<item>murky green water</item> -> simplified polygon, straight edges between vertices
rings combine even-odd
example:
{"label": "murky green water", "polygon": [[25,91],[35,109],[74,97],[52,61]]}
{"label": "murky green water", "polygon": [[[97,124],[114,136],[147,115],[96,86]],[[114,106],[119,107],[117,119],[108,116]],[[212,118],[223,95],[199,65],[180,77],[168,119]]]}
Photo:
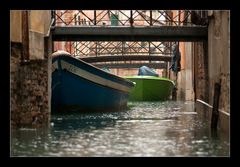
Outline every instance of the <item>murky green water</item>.
{"label": "murky green water", "polygon": [[74,113],[66,115],[52,115],[51,127],[46,129],[30,129],[24,128],[12,130],[11,141],[11,156],[54,156],[89,157],[96,156],[100,157],[104,156],[138,156],[142,157],[155,156],[159,157],[166,156],[229,156],[229,140],[228,136],[219,132],[213,135],[209,127],[209,123],[205,120],[201,118],[199,114],[194,111],[194,104],[187,102],[179,102],[168,101],[164,102],[129,102],[129,110],[122,112],[100,113],[92,113],[86,114]]}

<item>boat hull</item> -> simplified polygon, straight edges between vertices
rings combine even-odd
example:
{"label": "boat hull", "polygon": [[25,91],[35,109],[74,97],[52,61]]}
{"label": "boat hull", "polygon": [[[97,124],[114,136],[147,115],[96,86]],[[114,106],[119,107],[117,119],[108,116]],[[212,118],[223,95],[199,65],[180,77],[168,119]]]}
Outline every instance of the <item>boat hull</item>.
{"label": "boat hull", "polygon": [[69,56],[61,56],[53,57],[52,88],[52,98],[51,103],[53,112],[54,111],[112,111],[124,109],[127,105],[129,94],[130,89],[134,86],[132,82],[127,81],[127,80],[114,75],[97,68],[89,64]]}
{"label": "boat hull", "polygon": [[166,78],[157,77],[153,76],[127,76],[123,78],[125,78],[130,80],[131,81],[136,83],[135,87],[130,91],[129,100],[134,101],[154,101],[167,100],[170,96],[172,92],[172,90],[174,86],[174,82]]}

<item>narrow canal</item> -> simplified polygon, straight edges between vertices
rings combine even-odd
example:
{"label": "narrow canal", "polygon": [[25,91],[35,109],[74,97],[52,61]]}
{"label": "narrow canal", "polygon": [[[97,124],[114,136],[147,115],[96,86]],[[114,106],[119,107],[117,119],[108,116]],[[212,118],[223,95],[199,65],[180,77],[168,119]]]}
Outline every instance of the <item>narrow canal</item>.
{"label": "narrow canal", "polygon": [[11,156],[42,156],[91,157],[96,157],[134,156],[147,157],[152,156],[156,157],[175,156],[179,156],[183,157],[188,156],[230,156],[230,145],[228,135],[219,132],[213,135],[209,126],[209,122],[201,117],[195,110],[193,102],[166,101],[164,102],[132,102],[128,103],[128,110],[121,112],[99,113],[92,113],[86,114],[74,113],[66,115],[60,114],[52,115],[51,123],[51,127],[46,129],[34,129],[22,128],[11,131]]}

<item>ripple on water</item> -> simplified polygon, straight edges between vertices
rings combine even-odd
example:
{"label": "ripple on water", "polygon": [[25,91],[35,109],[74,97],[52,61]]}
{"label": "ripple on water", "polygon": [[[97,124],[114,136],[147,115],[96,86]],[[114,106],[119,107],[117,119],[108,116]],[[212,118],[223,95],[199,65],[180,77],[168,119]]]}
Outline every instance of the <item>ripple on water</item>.
{"label": "ripple on water", "polygon": [[214,138],[211,136],[207,122],[202,120],[194,110],[193,103],[185,102],[163,101],[165,102],[129,102],[128,110],[122,112],[94,113],[70,113],[66,115],[61,114],[53,115],[52,116],[50,129],[32,129],[22,128],[17,130],[12,133],[11,140],[11,156],[84,156],[82,157],[90,156],[159,156],[229,156],[229,139],[220,135]]}

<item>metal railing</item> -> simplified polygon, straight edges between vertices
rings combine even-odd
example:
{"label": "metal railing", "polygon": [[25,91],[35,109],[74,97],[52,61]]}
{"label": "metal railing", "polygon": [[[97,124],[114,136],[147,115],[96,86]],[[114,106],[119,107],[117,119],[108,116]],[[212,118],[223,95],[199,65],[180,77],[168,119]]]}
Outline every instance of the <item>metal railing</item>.
{"label": "metal railing", "polygon": [[187,26],[187,25],[191,26],[191,20],[190,16],[192,11],[188,10],[58,10],[53,12],[53,16],[56,21],[55,24],[57,26],[162,26],[166,25],[177,26]]}
{"label": "metal railing", "polygon": [[136,41],[132,42],[126,41],[104,41],[106,42],[98,41],[81,41],[77,42],[68,42],[67,46],[64,42],[55,42],[55,49],[59,51],[59,48],[63,46],[65,48],[60,48],[69,52],[75,57],[97,56],[111,55],[114,56],[135,55],[152,55],[152,56],[156,55],[171,56],[172,54],[172,46],[177,42],[162,42],[140,41]]}
{"label": "metal railing", "polygon": [[[110,26],[114,27],[121,26],[206,26],[201,24],[205,21],[202,17],[202,13],[206,13],[206,11],[197,11],[183,10],[57,10],[52,12],[52,17],[55,19],[54,26],[64,27],[69,26],[100,26]],[[55,42],[54,48],[57,50],[59,49],[63,49],[71,53],[75,57],[82,57],[111,55],[114,56],[147,55],[172,56],[172,46],[177,42],[172,42],[134,41],[73,41],[67,42]],[[195,16],[192,18],[191,16]]]}

